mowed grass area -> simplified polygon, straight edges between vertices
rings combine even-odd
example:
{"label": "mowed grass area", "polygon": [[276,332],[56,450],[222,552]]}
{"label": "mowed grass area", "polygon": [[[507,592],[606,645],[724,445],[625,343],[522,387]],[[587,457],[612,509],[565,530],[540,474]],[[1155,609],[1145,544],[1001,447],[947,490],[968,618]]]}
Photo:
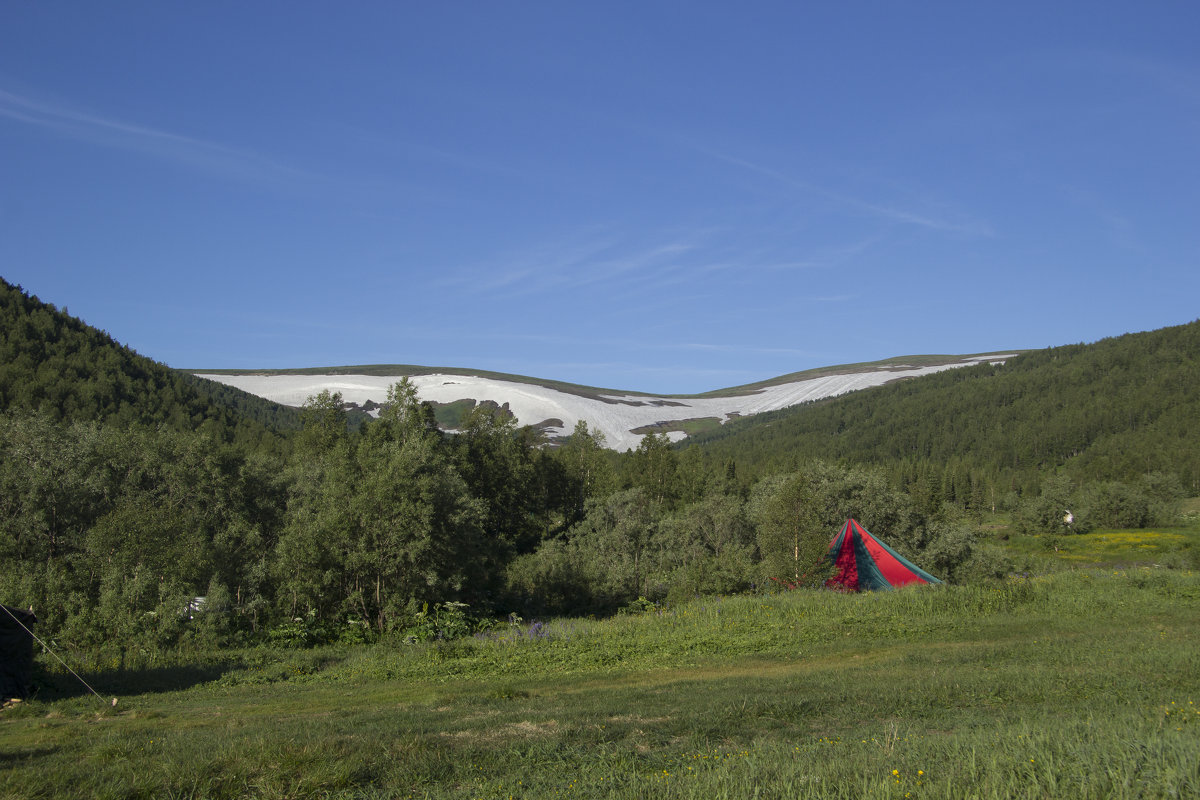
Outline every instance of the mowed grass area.
{"label": "mowed grass area", "polygon": [[1070,571],[987,586],[933,587],[857,596],[820,592],[698,600],[660,613],[509,628],[490,637],[434,645],[196,654],[175,665],[85,674],[102,693],[122,693],[115,709],[88,695],[28,702],[0,714],[0,796],[16,798],[418,797],[423,798],[594,797],[738,798],[757,797],[1050,797],[1099,798],[1200,796],[1200,574],[1176,570]]}

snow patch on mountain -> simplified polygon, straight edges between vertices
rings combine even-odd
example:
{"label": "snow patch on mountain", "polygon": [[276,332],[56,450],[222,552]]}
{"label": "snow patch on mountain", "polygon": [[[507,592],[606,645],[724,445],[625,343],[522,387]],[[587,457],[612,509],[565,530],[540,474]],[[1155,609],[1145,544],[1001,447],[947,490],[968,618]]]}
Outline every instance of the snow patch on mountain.
{"label": "snow patch on mountain", "polygon": [[[446,403],[468,399],[506,404],[521,425],[536,425],[548,420],[561,420],[561,427],[547,427],[548,435],[569,435],[580,420],[604,434],[607,446],[620,451],[636,448],[642,439],[635,429],[689,419],[715,418],[723,422],[731,418],[766,412],[879,385],[899,379],[924,375],[983,361],[1002,362],[1010,356],[992,355],[963,358],[957,362],[933,366],[898,366],[799,380],[752,390],[744,394],[716,397],[667,397],[596,392],[596,397],[587,397],[529,383],[463,375],[429,374],[408,376],[422,400]],[[401,380],[396,376],[281,374],[224,374],[196,373],[200,377],[229,385],[278,403],[298,407],[322,391],[339,392],[345,401],[362,405],[385,402],[388,388]],[[685,438],[683,432],[673,431],[668,434],[674,440]]]}

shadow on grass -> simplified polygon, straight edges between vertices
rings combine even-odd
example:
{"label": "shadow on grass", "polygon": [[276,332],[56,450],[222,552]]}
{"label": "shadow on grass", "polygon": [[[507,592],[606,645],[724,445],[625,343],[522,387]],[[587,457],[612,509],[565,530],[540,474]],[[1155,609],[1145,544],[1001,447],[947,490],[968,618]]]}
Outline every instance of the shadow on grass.
{"label": "shadow on grass", "polygon": [[97,672],[79,672],[79,679],[64,671],[51,671],[36,665],[33,678],[35,699],[45,701],[73,698],[92,694],[89,686],[102,696],[125,696],[176,691],[217,680],[226,673],[243,667],[240,660],[232,660],[194,665],[177,665],[161,667],[120,669]]}
{"label": "shadow on grass", "polygon": [[331,646],[306,649],[284,649],[254,648],[231,651],[212,651],[190,655],[174,654],[180,662],[152,666],[129,664],[104,668],[74,668],[78,677],[57,665],[35,660],[33,678],[35,691],[33,699],[50,701],[88,696],[94,691],[104,698],[180,691],[215,682],[231,685],[277,683],[308,679],[343,663],[352,649]]}
{"label": "shadow on grass", "polygon": [[44,756],[49,756],[58,752],[59,748],[55,747],[43,747],[41,748],[34,748],[12,752],[0,752],[0,766],[7,766],[14,763],[33,759]]}

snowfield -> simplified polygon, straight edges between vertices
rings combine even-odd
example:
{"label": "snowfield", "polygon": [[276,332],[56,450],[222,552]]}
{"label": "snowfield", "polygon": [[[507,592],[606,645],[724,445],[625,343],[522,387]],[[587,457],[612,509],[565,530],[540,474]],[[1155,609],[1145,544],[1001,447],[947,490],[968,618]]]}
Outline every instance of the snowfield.
{"label": "snowfield", "polygon": [[[923,367],[893,367],[795,381],[754,390],[742,395],[721,397],[661,397],[641,395],[595,393],[597,397],[584,397],[537,385],[489,378],[439,374],[428,374],[408,376],[422,400],[446,403],[467,399],[507,404],[520,425],[536,425],[552,419],[561,421],[561,426],[546,427],[548,435],[569,435],[580,420],[604,434],[607,446],[619,451],[636,448],[643,437],[631,431],[644,426],[696,418],[715,418],[723,422],[733,417],[761,413],[879,385],[899,379],[918,376],[985,361],[1000,363],[1012,356],[1004,355],[963,357],[955,363]],[[400,380],[399,376],[266,374],[235,375],[196,373],[200,377],[229,385],[280,404],[298,407],[322,391],[340,392],[344,401],[361,405],[385,402],[388,388]],[[686,438],[684,433],[676,431],[668,433],[672,440]]]}

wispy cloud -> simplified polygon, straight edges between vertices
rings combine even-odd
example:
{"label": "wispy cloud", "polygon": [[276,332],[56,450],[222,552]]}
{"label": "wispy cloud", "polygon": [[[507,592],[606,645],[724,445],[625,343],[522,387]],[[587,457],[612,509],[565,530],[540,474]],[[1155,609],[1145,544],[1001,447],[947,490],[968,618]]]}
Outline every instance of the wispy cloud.
{"label": "wispy cloud", "polygon": [[574,277],[578,279],[586,266],[603,257],[616,246],[616,240],[601,236],[588,235],[577,241],[556,241],[525,248],[517,252],[491,259],[484,263],[470,266],[457,274],[445,278],[442,283],[453,288],[478,293],[511,292],[520,294],[565,283]]}
{"label": "wispy cloud", "polygon": [[692,143],[693,148],[707,156],[770,179],[773,181],[809,194],[815,195],[840,206],[869,214],[893,222],[937,231],[982,236],[994,236],[994,231],[985,223],[969,220],[955,220],[881,203],[868,201],[854,195],[830,190],[820,185],[796,178],[780,170]]}
{"label": "wispy cloud", "polygon": [[[764,245],[758,236],[748,244],[738,231],[699,228],[664,232],[635,242],[605,231],[588,231],[579,235],[540,243],[465,265],[433,280],[436,290],[509,300],[542,296],[551,297],[585,291],[602,312],[632,317],[642,313],[658,313],[667,305],[693,304],[696,308],[790,273],[843,268],[876,245],[883,237],[878,234],[843,244],[812,246],[783,242]],[[836,302],[844,297],[796,295],[794,287],[789,289],[791,298],[815,303]]]}
{"label": "wispy cloud", "polygon": [[787,271],[821,269],[840,266],[854,260],[874,247],[884,239],[881,235],[877,234],[846,244],[819,247],[805,258],[791,261],[766,261],[761,265],[763,269],[775,271]]}
{"label": "wispy cloud", "polygon": [[0,117],[15,121],[97,146],[117,148],[238,179],[257,180],[303,177],[303,173],[256,153],[91,112],[82,108],[17,93],[0,88]]}
{"label": "wispy cloud", "polygon": [[644,245],[631,245],[614,236],[597,234],[584,236],[577,240],[567,240],[545,243],[469,266],[441,282],[447,287],[478,293],[502,293],[507,297],[594,287],[606,284],[640,282],[657,279],[681,268],[679,259],[698,249],[698,244],[679,239]]}

